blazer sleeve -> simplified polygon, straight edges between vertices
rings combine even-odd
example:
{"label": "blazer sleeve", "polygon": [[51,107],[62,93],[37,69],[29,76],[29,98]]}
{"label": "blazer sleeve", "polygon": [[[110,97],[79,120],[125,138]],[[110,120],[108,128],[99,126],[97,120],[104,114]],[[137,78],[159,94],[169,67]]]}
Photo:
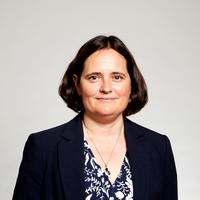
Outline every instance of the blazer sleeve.
{"label": "blazer sleeve", "polygon": [[177,176],[176,169],[175,165],[174,158],[171,146],[169,139],[168,140],[167,136],[163,136],[165,137],[165,152],[164,169],[164,183],[163,200],[178,200],[177,182]]}
{"label": "blazer sleeve", "polygon": [[40,200],[41,198],[41,193],[42,181],[44,165],[44,160],[42,151],[33,133],[32,135],[30,135],[25,145],[23,155],[22,161],[19,170],[19,172],[13,196],[13,200]]}

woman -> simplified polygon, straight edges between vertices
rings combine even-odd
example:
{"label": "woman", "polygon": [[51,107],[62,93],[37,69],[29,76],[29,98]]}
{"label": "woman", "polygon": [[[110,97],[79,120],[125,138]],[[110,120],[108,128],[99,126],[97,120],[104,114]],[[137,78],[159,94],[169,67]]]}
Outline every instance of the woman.
{"label": "woman", "polygon": [[128,200],[132,199],[137,200],[177,200],[177,182],[175,165],[170,143],[167,137],[139,125],[127,119],[126,116],[134,114],[142,109],[147,102],[148,96],[145,82],[130,52],[120,39],[114,36],[97,36],[86,43],[81,47],[76,56],[69,66],[63,77],[59,90],[60,95],[66,103],[68,107],[79,113],[76,117],[69,122],[60,126],[34,134],[30,135],[26,143],[17,181],[14,193],[13,200],[79,200],[84,199],[88,200],[107,199],[112,200],[119,199]]}

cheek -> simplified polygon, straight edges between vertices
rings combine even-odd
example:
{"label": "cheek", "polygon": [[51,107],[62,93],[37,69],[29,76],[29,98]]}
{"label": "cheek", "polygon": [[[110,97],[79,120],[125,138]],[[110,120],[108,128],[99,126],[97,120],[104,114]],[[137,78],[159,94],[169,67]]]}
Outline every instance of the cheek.
{"label": "cheek", "polygon": [[129,97],[131,93],[131,88],[130,84],[125,84],[121,85],[117,85],[113,88],[118,95],[121,96],[125,96]]}
{"label": "cheek", "polygon": [[99,90],[99,86],[94,84],[95,85],[90,86],[92,85],[85,85],[84,87],[80,88],[80,95],[83,97],[93,97],[97,94]]}

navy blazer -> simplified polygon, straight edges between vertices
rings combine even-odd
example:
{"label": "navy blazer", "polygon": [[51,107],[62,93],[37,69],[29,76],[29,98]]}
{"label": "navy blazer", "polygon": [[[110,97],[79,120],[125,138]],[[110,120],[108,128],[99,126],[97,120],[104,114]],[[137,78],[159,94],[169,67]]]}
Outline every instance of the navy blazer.
{"label": "navy blazer", "polygon": [[[82,118],[80,113],[71,121],[63,125],[54,128],[30,135],[25,145],[23,156],[13,196],[13,200],[81,200],[85,199],[84,194],[84,156],[83,152],[84,146],[83,139]],[[125,134],[130,164],[133,178],[134,196],[134,200],[177,200],[177,179],[175,165],[170,143],[167,137],[143,127],[125,118],[124,121]]]}

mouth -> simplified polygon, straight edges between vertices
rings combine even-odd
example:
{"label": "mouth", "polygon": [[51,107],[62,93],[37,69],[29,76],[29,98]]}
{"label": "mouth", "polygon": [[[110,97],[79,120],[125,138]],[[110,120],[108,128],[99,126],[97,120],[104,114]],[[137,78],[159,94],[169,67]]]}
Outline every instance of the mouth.
{"label": "mouth", "polygon": [[112,101],[118,99],[120,98],[114,97],[109,98],[107,97],[97,97],[96,99],[100,101]]}

